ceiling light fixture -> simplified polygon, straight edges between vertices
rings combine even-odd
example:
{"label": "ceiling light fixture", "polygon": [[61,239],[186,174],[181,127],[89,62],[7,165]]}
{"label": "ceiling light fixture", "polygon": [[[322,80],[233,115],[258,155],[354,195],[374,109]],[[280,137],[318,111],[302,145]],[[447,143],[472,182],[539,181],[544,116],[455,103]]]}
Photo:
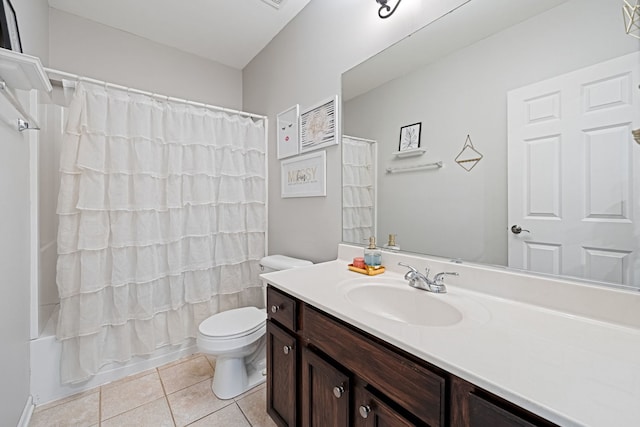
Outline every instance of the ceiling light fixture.
{"label": "ceiling light fixture", "polygon": [[380,7],[378,11],[378,14],[380,18],[385,19],[391,16],[396,10],[401,1],[402,0],[397,0],[397,1],[396,5],[392,8],[391,7],[387,5],[388,1],[389,0],[376,0],[379,5],[380,3]]}

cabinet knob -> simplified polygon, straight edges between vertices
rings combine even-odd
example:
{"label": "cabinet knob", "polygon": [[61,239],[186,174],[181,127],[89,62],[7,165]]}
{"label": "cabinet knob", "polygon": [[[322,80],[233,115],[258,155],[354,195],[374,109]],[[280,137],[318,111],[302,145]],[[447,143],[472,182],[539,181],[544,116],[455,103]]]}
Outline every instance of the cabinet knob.
{"label": "cabinet knob", "polygon": [[286,355],[288,355],[292,349],[292,347],[287,345],[286,344],[283,348],[283,353]]}
{"label": "cabinet knob", "polygon": [[361,417],[365,419],[368,418],[369,415],[371,411],[371,407],[368,405],[361,405],[359,408],[359,413]]}
{"label": "cabinet knob", "polygon": [[333,393],[336,398],[341,398],[345,391],[343,386],[337,386],[333,388]]}
{"label": "cabinet knob", "polygon": [[273,305],[271,308],[271,312],[275,314],[276,313],[280,310],[280,307],[277,305]]}

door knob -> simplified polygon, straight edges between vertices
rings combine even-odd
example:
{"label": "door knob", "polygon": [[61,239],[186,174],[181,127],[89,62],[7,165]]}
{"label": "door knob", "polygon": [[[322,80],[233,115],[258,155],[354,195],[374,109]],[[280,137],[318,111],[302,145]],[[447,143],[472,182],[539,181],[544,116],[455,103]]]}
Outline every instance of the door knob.
{"label": "door knob", "polygon": [[286,344],[283,348],[283,353],[286,355],[288,355],[292,349],[292,347],[287,345]]}
{"label": "door knob", "polygon": [[333,393],[336,398],[341,398],[345,391],[343,386],[337,386],[333,388]]}
{"label": "door knob", "polygon": [[279,311],[280,307],[277,305],[273,305],[271,308],[271,312],[275,314],[276,313]]}
{"label": "door knob", "polygon": [[359,408],[359,413],[361,417],[365,419],[368,418],[369,415],[371,411],[371,407],[368,405],[361,405]]}
{"label": "door knob", "polygon": [[525,229],[523,229],[518,225],[513,225],[511,228],[511,232],[514,234],[520,234],[521,232],[525,232],[530,233],[530,231]]}

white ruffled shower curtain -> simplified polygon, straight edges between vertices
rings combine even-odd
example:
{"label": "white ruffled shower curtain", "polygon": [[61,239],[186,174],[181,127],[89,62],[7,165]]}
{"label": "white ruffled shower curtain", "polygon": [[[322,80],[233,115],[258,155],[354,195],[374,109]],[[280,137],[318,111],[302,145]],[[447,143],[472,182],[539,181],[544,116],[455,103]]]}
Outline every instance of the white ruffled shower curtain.
{"label": "white ruffled shower curtain", "polygon": [[343,151],[343,242],[362,243],[368,241],[369,237],[376,235],[375,224],[375,141],[361,139],[344,135],[342,139]]}
{"label": "white ruffled shower curtain", "polygon": [[260,258],[265,254],[266,224],[266,146],[263,121],[156,98],[107,86],[80,81],[71,104],[61,154],[61,184],[58,202],[59,217],[57,283],[61,300],[57,336],[62,343],[61,379],[64,384],[86,380],[109,362],[124,362],[138,355],[149,355],[162,346],[181,344],[197,334],[197,326],[205,318],[216,312],[241,306],[263,306],[262,288],[258,279]]}

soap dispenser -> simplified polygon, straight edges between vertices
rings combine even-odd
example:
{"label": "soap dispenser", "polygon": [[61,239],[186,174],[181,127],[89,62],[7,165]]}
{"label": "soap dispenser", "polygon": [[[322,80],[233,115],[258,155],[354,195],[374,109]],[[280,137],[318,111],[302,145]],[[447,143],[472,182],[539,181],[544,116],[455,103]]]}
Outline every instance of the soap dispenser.
{"label": "soap dispenser", "polygon": [[401,248],[397,245],[395,240],[396,236],[396,235],[393,234],[389,234],[388,244],[384,245],[384,248],[390,250],[394,250],[399,251],[400,249]]}
{"label": "soap dispenser", "polygon": [[365,264],[368,266],[377,267],[381,266],[382,253],[380,249],[376,247],[375,242],[375,237],[370,237],[369,241],[369,245],[364,251]]}

